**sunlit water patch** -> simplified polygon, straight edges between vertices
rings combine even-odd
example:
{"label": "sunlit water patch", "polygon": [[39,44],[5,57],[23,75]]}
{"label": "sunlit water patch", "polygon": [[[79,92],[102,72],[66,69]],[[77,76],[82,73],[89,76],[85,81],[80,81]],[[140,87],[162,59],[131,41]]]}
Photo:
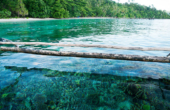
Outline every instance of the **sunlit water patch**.
{"label": "sunlit water patch", "polygon": [[[22,53],[4,52],[0,51],[0,109],[5,110],[11,109],[12,110],[57,110],[61,109],[68,110],[72,109],[79,110],[132,110],[130,109],[139,110],[170,110],[170,64],[166,63],[158,63],[133,61],[117,60],[96,59],[90,58],[60,57],[56,56],[36,55]],[[63,20],[41,21],[8,22],[0,22],[0,35],[8,39],[19,42],[43,42],[64,43],[87,44],[114,45],[119,46],[155,47],[169,47],[170,36],[169,32],[170,24],[170,20],[148,20],[126,19],[78,19],[76,20]],[[20,47],[28,48],[45,49],[49,50],[62,51],[89,52],[126,54],[154,56],[165,56],[170,52],[164,51],[145,51],[123,50],[100,48],[67,47],[47,46],[23,46]]]}

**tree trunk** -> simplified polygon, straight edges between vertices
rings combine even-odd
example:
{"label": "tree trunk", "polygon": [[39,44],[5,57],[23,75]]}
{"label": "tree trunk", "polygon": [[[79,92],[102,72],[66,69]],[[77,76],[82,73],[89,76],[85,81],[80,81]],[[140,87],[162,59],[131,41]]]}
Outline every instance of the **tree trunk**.
{"label": "tree trunk", "polygon": [[154,47],[156,48],[152,47],[147,47],[149,48],[143,47],[126,47],[118,46],[104,45],[98,45],[84,44],[66,44],[52,43],[38,42],[0,42],[0,44],[6,44],[21,45],[44,45],[59,46],[64,46],[68,47],[66,46],[81,47],[90,47],[105,48],[119,49],[128,50],[134,50],[149,51],[170,51],[170,48],[160,47]]}
{"label": "tree trunk", "polygon": [[127,60],[138,61],[153,62],[170,63],[170,58],[166,57],[151,56],[147,56],[133,55],[129,55],[117,54],[113,54],[97,53],[91,53],[75,52],[63,52],[53,51],[41,50],[29,49],[21,48],[11,47],[13,48],[9,47],[1,47],[0,49],[3,51],[8,51],[17,52],[26,53],[37,54],[44,55],[61,56],[78,57],[90,58],[94,58],[109,59]]}

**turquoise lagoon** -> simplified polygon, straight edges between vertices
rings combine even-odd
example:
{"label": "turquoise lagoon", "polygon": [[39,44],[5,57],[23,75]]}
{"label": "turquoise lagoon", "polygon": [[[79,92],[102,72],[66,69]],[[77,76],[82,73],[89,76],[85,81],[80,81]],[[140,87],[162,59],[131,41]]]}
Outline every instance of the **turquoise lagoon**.
{"label": "turquoise lagoon", "polygon": [[[119,60],[96,59],[90,58],[63,57],[55,56],[37,55],[21,53],[7,52],[0,51],[0,109],[3,110],[170,110],[170,63],[159,63]],[[0,22],[0,36],[17,42],[41,42],[81,44],[94,44],[107,45],[126,46],[149,47],[170,47],[170,20],[155,20],[133,19],[72,19],[66,20],[54,20],[32,21],[24,21]],[[100,48],[67,47],[47,46],[34,46],[22,45],[19,47],[61,51],[90,52],[141,55],[156,56],[165,56],[170,52],[166,51],[147,51],[127,50],[123,50]]]}

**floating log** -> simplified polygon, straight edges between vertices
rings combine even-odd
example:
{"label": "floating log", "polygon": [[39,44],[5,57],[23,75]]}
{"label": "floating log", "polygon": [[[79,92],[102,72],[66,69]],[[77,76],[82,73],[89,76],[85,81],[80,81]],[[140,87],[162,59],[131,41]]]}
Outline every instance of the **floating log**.
{"label": "floating log", "polygon": [[98,45],[84,44],[66,44],[54,43],[50,43],[36,42],[0,42],[0,44],[6,44],[21,45],[44,45],[59,46],[66,46],[81,47],[90,47],[105,48],[110,48],[117,49],[130,50],[134,50],[149,51],[170,51],[170,48],[166,48],[162,47],[163,48],[159,47],[154,47],[156,48],[152,47],[145,48],[139,47],[126,47],[118,46],[104,45]]}
{"label": "floating log", "polygon": [[170,63],[170,58],[166,57],[151,56],[147,56],[133,55],[129,55],[117,54],[113,54],[97,53],[91,53],[75,52],[63,52],[53,51],[43,50],[29,49],[13,47],[1,47],[0,49],[3,51],[9,51],[16,52],[27,53],[36,54],[45,55],[62,56],[76,57],[93,58],[110,59],[127,60],[140,61],[151,62],[155,62]]}

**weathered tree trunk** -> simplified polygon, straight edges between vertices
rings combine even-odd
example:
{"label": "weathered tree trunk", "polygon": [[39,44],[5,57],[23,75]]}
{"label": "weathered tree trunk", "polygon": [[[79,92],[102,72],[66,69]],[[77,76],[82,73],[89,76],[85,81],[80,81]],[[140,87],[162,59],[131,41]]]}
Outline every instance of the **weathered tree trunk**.
{"label": "weathered tree trunk", "polygon": [[62,56],[78,57],[91,58],[95,58],[110,59],[127,60],[139,61],[154,62],[170,63],[170,58],[166,57],[151,56],[147,56],[133,55],[129,55],[117,54],[113,54],[97,53],[91,53],[75,52],[61,52],[53,51],[41,50],[29,49],[21,48],[11,47],[13,48],[9,47],[1,47],[0,49],[3,51],[9,51],[18,52],[25,53],[38,54],[45,55]]}
{"label": "weathered tree trunk", "polygon": [[154,47],[156,48],[152,47],[145,48],[139,47],[126,47],[118,46],[104,45],[98,45],[84,44],[66,44],[52,43],[35,42],[0,42],[0,44],[6,44],[21,45],[44,45],[59,46],[66,46],[81,47],[91,47],[106,48],[120,49],[127,50],[134,50],[149,51],[170,51],[170,48],[166,48],[162,47],[163,48],[159,47]]}

